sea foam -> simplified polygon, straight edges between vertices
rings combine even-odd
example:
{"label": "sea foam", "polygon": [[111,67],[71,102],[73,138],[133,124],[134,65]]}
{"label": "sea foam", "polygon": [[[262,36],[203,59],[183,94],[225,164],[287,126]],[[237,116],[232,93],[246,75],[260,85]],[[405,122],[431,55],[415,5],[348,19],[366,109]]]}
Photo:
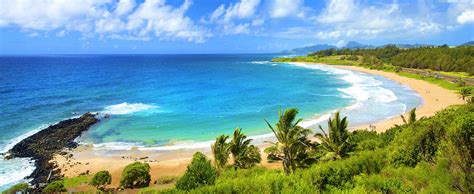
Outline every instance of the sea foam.
{"label": "sea foam", "polygon": [[[345,98],[351,98],[355,101],[349,106],[338,110],[334,110],[331,112],[340,111],[344,115],[357,114],[362,109],[372,106],[377,103],[382,104],[386,104],[399,100],[392,90],[383,87],[383,82],[376,79],[373,75],[369,75],[365,73],[352,71],[352,70],[341,69],[325,65],[297,63],[287,63],[291,65],[311,69],[315,69],[323,71],[330,74],[336,75],[336,77],[351,85],[348,87],[336,89],[341,92],[341,96]],[[312,119],[307,120],[300,124],[304,127],[314,127],[318,124],[320,124],[331,116],[330,112],[326,114],[319,115]],[[403,103],[402,106],[407,107]]]}
{"label": "sea foam", "polygon": [[143,111],[148,110],[150,110],[158,108],[158,106],[151,105],[147,104],[139,103],[132,103],[130,104],[126,102],[123,103],[114,105],[107,106],[101,113],[115,115],[122,115],[134,113]]}
{"label": "sea foam", "polygon": [[2,157],[0,157],[0,190],[3,190],[2,191],[7,189],[11,186],[18,183],[26,181],[25,177],[30,175],[34,170],[35,169],[34,162],[31,160],[27,158],[16,158],[8,160],[6,160]]}

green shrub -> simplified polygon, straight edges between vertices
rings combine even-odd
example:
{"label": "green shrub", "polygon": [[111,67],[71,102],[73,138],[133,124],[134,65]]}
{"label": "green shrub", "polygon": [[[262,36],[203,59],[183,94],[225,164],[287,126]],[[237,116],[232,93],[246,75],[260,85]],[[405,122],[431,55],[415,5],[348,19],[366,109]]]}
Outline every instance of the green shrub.
{"label": "green shrub", "polygon": [[412,124],[406,125],[403,126],[401,131],[397,134],[394,140],[390,143],[388,156],[392,164],[396,166],[403,165],[414,167],[417,163],[421,161],[434,162],[434,158],[439,146],[440,142],[444,138],[447,127],[457,116],[464,114],[461,109],[449,108],[439,112],[434,116],[430,118],[422,119]]}
{"label": "green shrub", "polygon": [[200,152],[196,152],[193,156],[193,161],[189,164],[185,173],[176,183],[176,188],[180,190],[189,190],[205,185],[214,185],[217,175],[217,171],[215,167],[211,165],[210,159],[209,161],[204,154]]}
{"label": "green shrub", "polygon": [[150,171],[150,167],[149,164],[145,163],[138,162],[134,162],[134,163],[127,165],[123,171],[121,175],[120,186],[125,188],[129,188],[144,187],[148,186],[151,178],[149,171]]}
{"label": "green shrub", "polygon": [[452,178],[448,175],[448,170],[441,166],[437,166],[421,161],[415,168],[407,167],[401,167],[397,168],[391,167],[386,168],[378,174],[368,175],[362,175],[355,178],[356,188],[362,188],[368,192],[398,193],[452,193],[453,189],[451,186]]}
{"label": "green shrub", "polygon": [[67,191],[62,181],[55,181],[53,182],[48,184],[42,191],[44,193],[62,192],[66,192]]}
{"label": "green shrub", "polygon": [[321,191],[329,190],[336,188],[341,189],[348,188],[352,188],[353,184],[353,177],[362,173],[366,174],[370,174],[377,173],[386,165],[385,154],[384,150],[377,150],[375,151],[367,151],[358,153],[358,154],[343,160],[339,160],[321,163],[310,168],[302,172],[303,179],[310,182],[317,188]]}
{"label": "green shrub", "polygon": [[360,131],[356,131],[352,132],[351,137],[351,142],[356,145],[356,149],[357,151],[370,150],[374,150],[378,148],[383,147],[383,141],[375,131],[359,130]]}
{"label": "green shrub", "polygon": [[2,193],[7,194],[22,192],[21,193],[27,192],[25,191],[29,188],[29,184],[27,183],[19,183],[17,184],[16,184],[12,186],[8,189],[2,192]]}
{"label": "green shrub", "polygon": [[96,173],[92,179],[91,178],[90,185],[96,186],[94,187],[98,188],[100,187],[104,188],[106,184],[107,185],[110,184],[112,179],[111,176],[111,174],[107,171],[100,171]]}
{"label": "green shrub", "polygon": [[441,146],[437,163],[441,161],[446,162],[450,173],[455,179],[452,184],[461,192],[466,193],[474,193],[474,187],[472,183],[474,181],[474,173],[472,173],[474,152],[474,137],[473,139],[474,131],[474,105],[466,105],[455,112],[460,116],[456,117],[449,126],[446,132],[446,136],[444,144]]}

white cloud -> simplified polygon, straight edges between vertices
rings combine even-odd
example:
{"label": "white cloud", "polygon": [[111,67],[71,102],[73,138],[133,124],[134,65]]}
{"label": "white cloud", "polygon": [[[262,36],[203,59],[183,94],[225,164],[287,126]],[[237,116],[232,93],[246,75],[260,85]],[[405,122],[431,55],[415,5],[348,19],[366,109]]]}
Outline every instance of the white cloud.
{"label": "white cloud", "polygon": [[332,0],[330,1],[329,1],[326,7],[318,18],[318,21],[322,23],[330,23],[345,22],[351,19],[357,9],[354,0]]}
{"label": "white cloud", "polygon": [[260,0],[241,0],[241,1],[234,3],[229,4],[227,7],[223,4],[222,4],[209,15],[208,19],[202,19],[203,23],[212,24],[217,24],[217,30],[222,32],[219,34],[246,34],[250,33],[250,26],[261,26],[265,21],[261,18],[257,18],[250,21],[254,17],[257,10],[258,5],[260,4]]}
{"label": "white cloud", "polygon": [[286,17],[292,15],[298,15],[303,13],[303,7],[302,9],[303,4],[303,0],[275,0],[272,4],[270,8],[270,17],[275,18],[279,18]]}
{"label": "white cloud", "polygon": [[474,23],[474,1],[472,0],[458,0],[454,1],[448,1],[449,5],[450,5],[448,11],[450,15],[455,21],[457,23],[461,25],[463,25],[469,23]]}
{"label": "white cloud", "polygon": [[324,30],[320,30],[316,32],[316,37],[323,39],[358,38],[364,38],[368,39],[393,36],[405,37],[410,36],[415,36],[436,33],[446,28],[437,22],[432,20],[428,15],[414,15],[410,16],[404,15],[397,2],[384,5],[379,4],[371,5],[361,3],[354,0],[330,0],[322,12],[317,18],[316,21],[324,25]]}
{"label": "white cloud", "polygon": [[121,16],[127,14],[131,11],[133,10],[136,5],[136,4],[135,0],[120,0],[118,4],[117,3],[117,8],[115,10],[115,14],[119,16]]}
{"label": "white cloud", "polygon": [[457,22],[461,24],[470,23],[474,23],[474,10],[469,10],[462,12],[457,18]]}
{"label": "white cloud", "polygon": [[64,37],[66,35],[66,31],[64,30],[61,31],[56,33],[56,36],[59,37]]}
{"label": "white cloud", "polygon": [[143,37],[147,36],[151,33],[160,38],[161,39],[187,39],[188,41],[199,42],[203,42],[207,35],[205,31],[194,25],[191,19],[184,16],[184,14],[190,6],[190,1],[186,0],[179,8],[174,8],[165,4],[165,2],[161,0],[147,0],[138,7],[132,14],[128,16],[128,21],[125,28],[131,33],[139,37]]}
{"label": "white cloud", "polygon": [[77,20],[81,18],[96,17],[100,15],[102,11],[95,8],[107,2],[105,1],[98,1],[86,0],[82,1],[54,0],[1,0],[0,3],[0,23],[7,25],[16,25],[26,29],[39,30],[49,30],[64,27],[70,20]]}
{"label": "white cloud", "polygon": [[248,18],[254,15],[258,6],[260,2],[260,0],[241,0],[241,1],[234,4],[230,4],[226,9],[223,3],[210,15],[210,18],[211,22],[222,21],[227,22],[225,23],[230,22],[234,19],[241,19]]}
{"label": "white cloud", "polygon": [[133,0],[122,0],[118,1],[106,0],[0,0],[0,27],[13,26],[17,26],[26,30],[33,30],[44,31],[57,30],[64,31],[63,35],[68,31],[78,31],[87,37],[98,35],[101,37],[128,37],[129,39],[146,40],[153,36],[163,40],[173,40],[177,39],[195,42],[203,42],[209,35],[205,30],[194,24],[190,18],[185,16],[185,14],[192,2],[187,0],[179,7],[173,7],[166,4],[165,0],[146,0],[142,3],[138,3]]}
{"label": "white cloud", "polygon": [[265,20],[261,18],[257,18],[257,19],[252,20],[251,25],[254,26],[262,26],[264,24]]}
{"label": "white cloud", "polygon": [[226,34],[248,34],[250,31],[248,22],[243,24],[235,25],[228,25],[224,26],[225,30],[224,30]]}

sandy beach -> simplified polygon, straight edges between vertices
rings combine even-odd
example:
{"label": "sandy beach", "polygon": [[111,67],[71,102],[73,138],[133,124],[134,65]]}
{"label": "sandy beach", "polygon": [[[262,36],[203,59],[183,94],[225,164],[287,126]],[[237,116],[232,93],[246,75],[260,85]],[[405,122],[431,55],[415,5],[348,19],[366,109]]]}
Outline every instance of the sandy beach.
{"label": "sandy beach", "polygon": [[[151,167],[152,183],[160,177],[167,176],[179,176],[184,173],[186,167],[189,163],[194,152],[201,151],[210,157],[210,148],[198,150],[185,150],[160,152],[149,150],[142,150],[134,149],[125,151],[95,150],[90,146],[81,146],[71,151],[72,156],[62,155],[57,155],[54,160],[65,177],[74,177],[82,173],[88,172],[92,174],[102,170],[107,170],[111,172],[112,176],[112,183],[109,187],[118,187],[121,171],[127,165],[135,161],[148,162]],[[418,118],[425,116],[432,116],[438,111],[451,105],[464,103],[455,92],[448,90],[427,82],[401,76],[395,73],[366,69],[361,67],[353,66],[331,65],[333,67],[358,71],[366,73],[384,76],[395,81],[408,86],[418,93],[423,99],[423,104],[418,107],[416,112]],[[382,132],[397,124],[402,124],[402,120],[398,115],[390,119],[377,122],[372,124],[377,132]],[[262,166],[270,168],[277,168],[281,165],[277,163],[270,164],[266,162],[266,156],[262,154]],[[171,187],[173,184],[165,185],[159,185],[151,184],[152,187],[159,188],[164,188]],[[368,128],[368,126],[350,126],[351,130],[362,129]],[[258,145],[262,150],[269,145],[266,144]],[[78,187],[78,191],[84,190],[85,188]]]}

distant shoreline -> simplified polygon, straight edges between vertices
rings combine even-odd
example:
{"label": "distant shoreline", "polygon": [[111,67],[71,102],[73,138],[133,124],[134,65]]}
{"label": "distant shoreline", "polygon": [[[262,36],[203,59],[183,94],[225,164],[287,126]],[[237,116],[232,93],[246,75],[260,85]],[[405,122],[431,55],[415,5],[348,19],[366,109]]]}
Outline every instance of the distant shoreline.
{"label": "distant shoreline", "polygon": [[[102,170],[109,170],[113,176],[111,187],[118,187],[121,170],[128,164],[135,161],[149,162],[151,167],[152,180],[156,180],[158,177],[167,176],[179,176],[184,172],[191,159],[192,155],[195,151],[203,151],[206,155],[211,156],[209,149],[183,150],[166,151],[160,152],[149,150],[143,150],[133,149],[125,151],[93,150],[91,145],[77,147],[73,152],[73,157],[68,159],[60,155],[56,155],[53,162],[57,163],[59,168],[66,177],[74,177],[84,172],[88,171],[92,173]],[[438,111],[455,104],[462,104],[463,102],[455,92],[445,89],[433,84],[420,80],[404,77],[392,72],[387,72],[367,69],[355,66],[334,65],[328,65],[337,68],[352,70],[370,74],[383,76],[404,85],[408,86],[417,92],[423,99],[424,103],[417,108],[417,117],[428,116],[432,116]],[[402,120],[398,115],[390,119],[387,119],[373,123],[377,132],[382,132],[390,128],[396,124],[402,124]],[[268,163],[264,159],[261,165],[270,168],[276,168],[280,167],[280,163]],[[368,128],[368,124],[361,126],[352,126],[351,129],[361,129]],[[297,63],[313,65],[327,65],[329,64],[298,62]],[[263,150],[268,144],[262,143],[258,145]],[[81,191],[81,188],[77,188],[77,191]],[[261,157],[266,158],[265,154]],[[113,156],[110,156],[111,152]]]}
{"label": "distant shoreline", "polygon": [[[333,65],[320,63],[304,62],[295,62],[295,63],[315,65],[326,65],[337,68],[344,69],[352,70],[365,73],[382,76],[409,87],[418,93],[422,98],[423,102],[417,109],[416,113],[417,117],[421,117],[426,116],[426,117],[433,116],[436,112],[441,110],[451,105],[462,104],[464,103],[455,92],[430,83],[424,81],[406,77],[404,77],[392,72],[387,72],[379,70],[368,69],[361,67],[357,66],[341,65]],[[379,121],[371,125],[376,126],[376,132],[383,132],[392,127],[396,124],[403,124],[401,117],[397,116],[392,118]],[[350,127],[353,129],[359,129],[368,128],[368,125],[364,125],[360,126]],[[405,113],[404,116],[407,117],[409,113]]]}

